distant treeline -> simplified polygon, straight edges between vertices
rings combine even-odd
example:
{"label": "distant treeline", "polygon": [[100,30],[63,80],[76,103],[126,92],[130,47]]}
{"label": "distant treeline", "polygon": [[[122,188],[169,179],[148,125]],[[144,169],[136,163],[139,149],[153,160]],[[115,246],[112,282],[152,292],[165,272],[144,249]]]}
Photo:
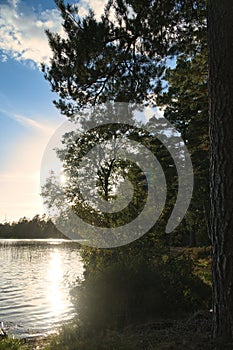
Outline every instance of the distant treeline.
{"label": "distant treeline", "polygon": [[32,219],[28,219],[25,217],[21,218],[18,222],[14,222],[10,223],[6,222],[0,225],[0,238],[8,238],[27,239],[38,238],[42,239],[51,238],[66,238],[56,227],[51,220],[52,219],[47,219],[44,214],[41,218],[39,215],[35,215]]}

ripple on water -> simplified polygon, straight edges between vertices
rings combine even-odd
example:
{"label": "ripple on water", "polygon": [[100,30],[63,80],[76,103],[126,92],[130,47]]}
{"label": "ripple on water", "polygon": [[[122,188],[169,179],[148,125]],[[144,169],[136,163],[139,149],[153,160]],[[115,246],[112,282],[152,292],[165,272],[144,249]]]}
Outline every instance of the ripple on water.
{"label": "ripple on water", "polygon": [[20,337],[37,332],[38,333],[47,333],[59,326],[62,322],[70,320],[74,315],[74,310],[69,296],[70,285],[76,281],[77,277],[83,278],[83,265],[78,250],[78,245],[71,242],[52,240],[47,241],[29,240],[0,240],[0,278],[1,282],[0,293],[0,321],[3,321],[5,329],[10,333]]}

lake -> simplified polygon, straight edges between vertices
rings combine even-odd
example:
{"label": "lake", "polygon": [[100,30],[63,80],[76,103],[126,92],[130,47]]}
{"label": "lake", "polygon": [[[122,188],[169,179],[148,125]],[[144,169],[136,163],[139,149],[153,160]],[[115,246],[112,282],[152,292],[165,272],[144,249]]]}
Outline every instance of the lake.
{"label": "lake", "polygon": [[44,334],[54,331],[63,322],[71,320],[74,316],[74,310],[70,298],[70,289],[77,279],[77,277],[83,278],[83,265],[79,253],[77,244],[70,241],[48,239],[50,240],[6,240],[0,239],[0,322],[2,322],[8,333],[21,337],[40,333]]}

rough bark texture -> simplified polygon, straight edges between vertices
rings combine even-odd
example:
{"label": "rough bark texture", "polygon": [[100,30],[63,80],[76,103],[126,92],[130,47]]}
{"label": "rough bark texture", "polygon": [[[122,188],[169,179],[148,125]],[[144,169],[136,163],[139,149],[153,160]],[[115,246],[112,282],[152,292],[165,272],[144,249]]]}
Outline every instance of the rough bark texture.
{"label": "rough bark texture", "polygon": [[210,227],[213,249],[213,334],[214,338],[222,338],[223,340],[232,339],[233,313],[233,0],[208,0],[208,35],[209,57],[209,83],[210,113],[211,167],[210,171],[211,177],[211,216]]}

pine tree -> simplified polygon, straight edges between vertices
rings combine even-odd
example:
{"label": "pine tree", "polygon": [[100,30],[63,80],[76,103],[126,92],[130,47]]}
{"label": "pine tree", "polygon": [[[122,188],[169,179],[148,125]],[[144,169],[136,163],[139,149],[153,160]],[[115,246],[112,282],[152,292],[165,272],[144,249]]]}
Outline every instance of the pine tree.
{"label": "pine tree", "polygon": [[209,70],[210,119],[210,144],[211,156],[210,158],[211,166],[210,170],[211,174],[210,191],[211,197],[211,236],[213,248],[213,312],[214,316],[213,331],[214,338],[219,338],[222,344],[232,339],[233,315],[233,256],[232,252],[233,248],[233,218],[232,214],[233,210],[233,193],[232,189],[233,173],[233,139],[232,135],[233,125],[233,84],[232,51],[233,33],[232,27],[233,11],[233,5],[225,0],[221,1],[209,1],[208,24]]}
{"label": "pine tree", "polygon": [[[191,155],[194,172],[194,188],[192,201],[188,211],[185,217],[184,228],[190,232],[190,245],[201,244],[206,244],[209,242],[208,235],[208,224],[209,220],[208,216],[209,208],[209,135],[208,95],[207,78],[208,73],[207,58],[207,51],[205,38],[203,38],[202,48],[195,53],[187,54],[183,53],[177,58],[176,67],[172,69],[170,68],[166,69],[165,79],[168,85],[167,90],[162,92],[156,100],[164,109],[164,115],[175,127],[180,133]],[[183,231],[180,226],[179,231]]]}

